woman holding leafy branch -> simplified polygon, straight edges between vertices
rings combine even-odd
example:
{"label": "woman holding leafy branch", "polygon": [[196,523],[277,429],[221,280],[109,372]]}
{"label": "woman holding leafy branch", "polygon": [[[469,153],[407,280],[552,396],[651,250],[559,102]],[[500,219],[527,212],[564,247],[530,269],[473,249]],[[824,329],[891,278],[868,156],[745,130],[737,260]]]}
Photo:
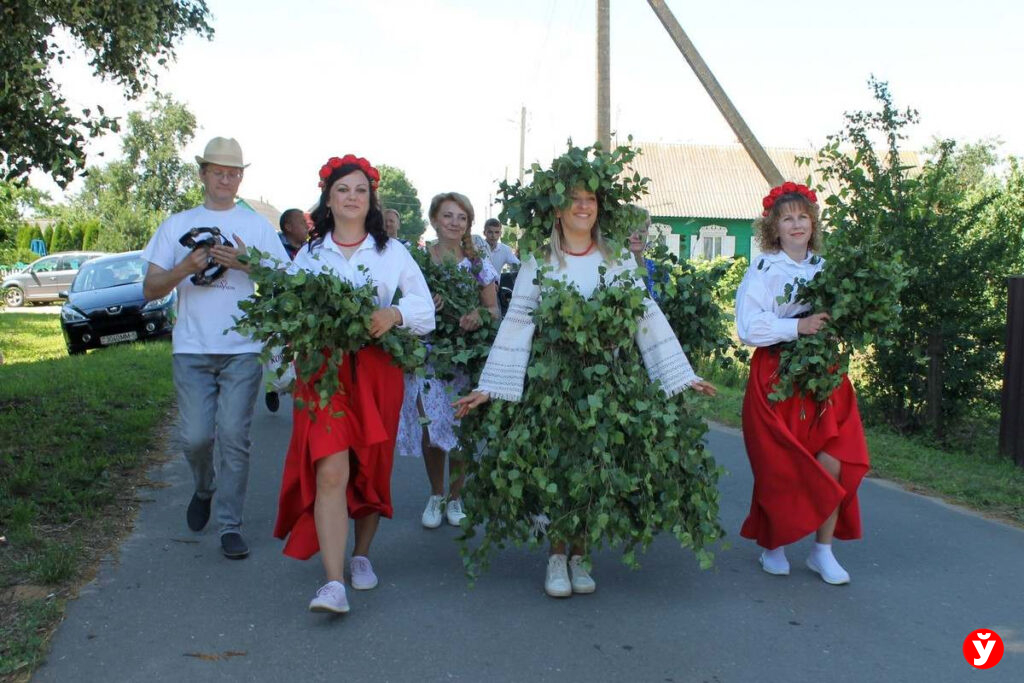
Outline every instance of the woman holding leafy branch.
{"label": "woman holding leafy branch", "polygon": [[[483,554],[492,543],[531,542],[530,515],[545,528],[551,544],[544,589],[553,598],[593,592],[597,587],[588,570],[587,549],[603,540],[645,546],[658,528],[677,528],[698,549],[717,535],[716,470],[699,445],[678,443],[685,437],[699,438],[668,398],[688,389],[714,396],[714,387],[696,376],[665,318],[634,274],[634,259],[609,245],[623,243],[637,216],[625,205],[643,191],[643,182],[618,175],[635,152],[623,146],[610,154],[596,149],[573,148],[554,161],[550,172],[535,168],[530,187],[501,185],[506,200],[504,213],[524,230],[521,251],[529,253],[518,276],[512,298],[476,390],[455,403],[458,418],[496,397],[514,405],[493,404],[481,422],[488,440],[467,484],[471,522],[484,526]],[[700,499],[699,509],[682,510],[674,493]],[[651,381],[637,373],[641,357]],[[682,491],[700,478],[702,489]]]}
{"label": "woman holding leafy branch", "polygon": [[[407,374],[397,452],[401,455],[423,457],[431,492],[421,518],[424,528],[438,528],[442,521],[441,505],[445,501],[445,516],[450,525],[458,526],[465,516],[460,495],[465,476],[464,465],[452,452],[458,444],[455,432],[456,422],[451,401],[471,387],[467,364],[454,363],[450,357],[458,340],[481,346],[478,356],[486,353],[488,337],[471,334],[498,316],[496,283],[499,277],[489,260],[477,254],[470,231],[474,220],[474,211],[469,198],[455,191],[436,195],[431,202],[427,215],[438,236],[437,242],[425,248],[429,263],[423,262],[423,269],[433,292],[438,321],[432,339],[434,364],[428,356],[427,377]],[[444,495],[446,455],[449,459],[449,496]],[[441,355],[447,356],[447,367],[442,366]],[[427,418],[429,423],[421,425],[420,418]]]}
{"label": "woman holding leafy branch", "polygon": [[[311,377],[297,376],[295,394],[297,402],[281,490],[275,536],[287,539],[284,554],[306,560],[319,550],[328,581],[310,602],[309,610],[341,613],[349,611],[343,575],[349,517],[355,519],[355,542],[350,566],[352,589],[370,590],[379,583],[367,555],[381,516],[392,517],[390,488],[393,454],[403,396],[403,371],[392,362],[392,356],[378,345],[368,345],[346,354],[338,370],[338,391],[325,398],[314,384],[326,369]],[[369,336],[378,339],[397,326],[421,335],[434,329],[434,305],[422,273],[405,247],[386,233],[376,191],[380,173],[365,159],[350,155],[331,158],[320,170],[321,197],[312,214],[314,226],[309,244],[295,257],[294,266],[310,273],[326,273],[355,285],[369,284],[376,289],[376,309],[369,318]],[[398,290],[403,294],[395,305],[391,305]],[[314,315],[300,310],[299,316]]]}
{"label": "woman holding leafy branch", "polygon": [[831,319],[828,311],[814,310],[796,299],[797,283],[811,281],[826,265],[820,256],[821,234],[816,194],[806,186],[788,182],[773,189],[763,200],[764,214],[754,224],[763,255],[753,260],[738,290],[736,302],[737,334],[745,344],[757,347],[753,357],[742,412],[743,436],[754,477],[751,508],[740,533],[765,548],[758,559],[765,573],[788,576],[790,569],[784,547],[815,531],[816,544],[805,563],[828,584],[847,584],[851,577],[832,554],[832,538],[860,539],[861,531],[857,489],[868,468],[868,453],[853,388],[846,375],[823,403],[802,390],[777,403],[772,400],[779,381],[781,348],[799,337],[823,334]]}

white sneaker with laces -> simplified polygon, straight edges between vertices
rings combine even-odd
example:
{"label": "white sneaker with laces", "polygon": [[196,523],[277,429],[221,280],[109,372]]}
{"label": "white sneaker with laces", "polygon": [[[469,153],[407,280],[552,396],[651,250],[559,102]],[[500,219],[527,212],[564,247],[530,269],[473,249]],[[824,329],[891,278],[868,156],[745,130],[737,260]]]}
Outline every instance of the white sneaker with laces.
{"label": "white sneaker with laces", "polygon": [[316,595],[309,604],[309,611],[314,612],[324,612],[338,614],[343,614],[349,612],[349,606],[344,585],[340,582],[336,581],[330,581],[324,585],[317,591]]}
{"label": "white sneaker with laces", "polygon": [[588,594],[593,593],[596,589],[596,583],[587,570],[584,563],[584,558],[579,555],[573,555],[570,559],[568,566],[571,578],[571,587],[573,593],[582,594]]}
{"label": "white sneaker with laces", "polygon": [[428,500],[421,519],[423,527],[432,529],[440,526],[442,522],[441,507],[442,496],[438,495],[431,495]]}
{"label": "white sneaker with laces", "polygon": [[461,520],[467,517],[463,510],[461,498],[455,498],[449,500],[446,505],[446,517],[449,524],[453,526],[460,526]]}
{"label": "white sneaker with laces", "polygon": [[842,585],[850,583],[850,574],[837,562],[830,548],[824,551],[820,551],[816,548],[808,557],[806,563],[811,570],[819,574],[823,581],[832,585]]}
{"label": "white sneaker with laces", "polygon": [[565,554],[553,554],[549,556],[546,574],[546,578],[544,587],[547,594],[552,597],[569,597],[572,593],[572,588],[568,574],[567,567],[567,559]]}
{"label": "white sneaker with laces", "polygon": [[378,584],[378,579],[374,572],[369,559],[364,556],[353,556],[350,563],[350,584],[353,589],[360,590],[369,590],[375,588]]}

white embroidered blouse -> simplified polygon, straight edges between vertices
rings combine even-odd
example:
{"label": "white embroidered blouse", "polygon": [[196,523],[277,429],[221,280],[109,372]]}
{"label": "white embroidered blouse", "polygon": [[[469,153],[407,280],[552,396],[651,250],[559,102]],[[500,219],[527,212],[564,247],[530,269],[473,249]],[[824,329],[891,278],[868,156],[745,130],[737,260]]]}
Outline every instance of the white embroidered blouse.
{"label": "white embroidered blouse", "polygon": [[346,258],[329,234],[321,243],[304,247],[299,251],[291,265],[314,273],[327,272],[358,286],[366,283],[369,278],[377,288],[377,306],[384,307],[390,305],[397,290],[401,290],[402,296],[395,305],[400,310],[403,320],[399,326],[417,335],[423,335],[435,330],[435,312],[431,294],[422,273],[405,246],[397,240],[389,239],[383,251],[377,252],[373,236],[368,236],[350,257]]}
{"label": "white embroidered blouse", "polygon": [[799,321],[797,316],[808,311],[810,306],[793,302],[792,295],[787,303],[778,304],[777,297],[784,295],[785,286],[799,279],[809,280],[824,267],[824,259],[810,251],[802,261],[796,263],[782,250],[776,253],[764,253],[754,258],[737,291],[735,319],[740,340],[747,345],[762,347],[795,340],[798,335],[797,326]]}
{"label": "white embroidered blouse", "polygon": [[[529,361],[535,327],[532,316],[541,296],[541,287],[534,282],[538,270],[536,260],[531,257],[525,260],[517,278],[508,310],[501,324],[482,373],[477,391],[485,392],[492,398],[514,401],[521,400],[526,372]],[[648,298],[644,301],[647,309],[635,337],[651,381],[660,380],[666,395],[673,396],[701,379],[694,372],[665,316],[654,301]],[[553,256],[550,261],[555,269],[548,272],[548,277],[559,277],[574,284],[584,297],[589,297],[600,282],[599,266],[604,262],[599,250],[583,256],[565,255],[566,264],[560,268]],[[606,282],[620,274],[635,269],[635,261],[626,254],[616,262],[607,263]],[[642,281],[634,279],[634,286],[645,289]]]}

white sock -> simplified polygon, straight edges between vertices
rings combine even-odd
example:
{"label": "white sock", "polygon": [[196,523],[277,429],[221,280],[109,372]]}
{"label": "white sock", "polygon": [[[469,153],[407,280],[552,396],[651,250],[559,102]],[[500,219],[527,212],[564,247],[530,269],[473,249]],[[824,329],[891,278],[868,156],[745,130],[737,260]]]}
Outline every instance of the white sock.
{"label": "white sock", "polygon": [[831,544],[822,544],[816,542],[812,552],[823,572],[833,576],[847,574],[846,570],[839,564],[833,553]]}
{"label": "white sock", "polygon": [[787,563],[787,559],[785,553],[785,546],[780,546],[774,549],[764,551],[765,559],[773,565],[778,565]]}

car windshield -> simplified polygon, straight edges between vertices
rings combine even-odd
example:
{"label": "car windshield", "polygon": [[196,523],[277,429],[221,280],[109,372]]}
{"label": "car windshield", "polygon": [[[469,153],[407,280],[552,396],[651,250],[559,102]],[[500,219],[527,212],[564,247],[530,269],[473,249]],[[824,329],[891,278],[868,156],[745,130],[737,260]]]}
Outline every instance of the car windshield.
{"label": "car windshield", "polygon": [[79,272],[73,281],[71,291],[78,292],[103,289],[127,284],[143,282],[148,262],[137,255],[116,259],[104,259],[100,261],[89,261],[83,264]]}

